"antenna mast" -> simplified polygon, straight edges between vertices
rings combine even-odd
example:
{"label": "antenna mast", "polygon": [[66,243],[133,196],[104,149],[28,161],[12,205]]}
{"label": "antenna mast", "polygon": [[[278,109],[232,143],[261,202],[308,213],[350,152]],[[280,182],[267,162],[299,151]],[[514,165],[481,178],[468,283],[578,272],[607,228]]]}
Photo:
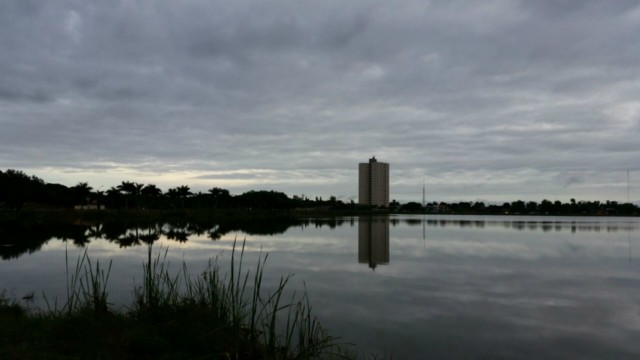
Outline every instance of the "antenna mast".
{"label": "antenna mast", "polygon": [[424,208],[425,204],[425,181],[423,177],[423,181],[422,198],[422,205]]}

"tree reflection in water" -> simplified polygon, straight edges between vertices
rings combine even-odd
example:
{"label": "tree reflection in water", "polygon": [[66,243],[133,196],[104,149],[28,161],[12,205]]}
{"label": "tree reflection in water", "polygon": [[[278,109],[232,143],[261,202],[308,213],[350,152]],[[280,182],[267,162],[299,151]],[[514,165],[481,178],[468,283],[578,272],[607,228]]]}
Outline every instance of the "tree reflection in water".
{"label": "tree reflection in water", "polygon": [[151,245],[162,237],[182,243],[187,242],[192,236],[205,236],[214,241],[220,239],[228,233],[243,232],[249,235],[264,235],[268,236],[281,234],[291,227],[324,226],[334,228],[343,224],[347,220],[337,219],[308,219],[290,218],[256,219],[247,218],[243,219],[200,221],[193,220],[163,221],[127,220],[98,222],[84,221],[67,222],[63,221],[53,221],[36,222],[22,221],[14,222],[10,221],[0,222],[0,257],[5,260],[18,258],[24,254],[38,251],[44,244],[54,239],[65,241],[72,241],[75,246],[82,247],[88,244],[93,240],[104,240],[116,244],[122,248],[139,246],[144,244]]}
{"label": "tree reflection in water", "polygon": [[[353,226],[358,222],[359,232],[365,233],[363,226],[383,226],[371,233],[371,240],[376,233],[387,241],[369,240],[370,246],[358,246],[383,253],[385,242],[388,255],[389,226],[397,226],[402,222],[410,226],[473,228],[498,227],[527,231],[616,232],[620,227],[600,221],[578,223],[570,218],[561,221],[555,220],[525,218],[501,219],[481,221],[458,218],[413,218],[401,220],[393,217],[364,217],[322,218],[301,218],[291,217],[269,218],[253,218],[249,217],[228,219],[197,220],[187,219],[163,221],[136,219],[111,220],[102,222],[85,220],[77,221],[0,221],[0,257],[5,260],[18,258],[24,254],[38,251],[47,242],[55,239],[70,242],[79,247],[85,246],[94,240],[106,240],[123,248],[139,246],[145,244],[150,245],[162,238],[184,243],[194,236],[204,236],[214,241],[230,233],[242,232],[248,235],[267,236],[282,234],[292,227],[326,227],[333,229],[344,225]],[[373,266],[388,262],[388,256],[381,256],[379,260],[365,262]],[[360,238],[358,242],[364,244]]]}

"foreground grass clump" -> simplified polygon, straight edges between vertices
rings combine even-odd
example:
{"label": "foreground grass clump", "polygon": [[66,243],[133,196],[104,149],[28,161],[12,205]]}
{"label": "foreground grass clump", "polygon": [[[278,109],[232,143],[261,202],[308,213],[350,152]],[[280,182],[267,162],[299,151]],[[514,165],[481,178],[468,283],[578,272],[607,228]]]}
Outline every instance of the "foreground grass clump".
{"label": "foreground grass clump", "polygon": [[312,314],[306,291],[300,296],[283,299],[284,290],[291,276],[282,276],[277,287],[267,293],[262,289],[263,267],[269,255],[261,256],[253,273],[242,269],[244,245],[238,255],[234,242],[229,273],[223,274],[213,260],[199,276],[190,276],[185,264],[176,274],[169,272],[166,252],[153,255],[150,247],[141,285],[134,288],[134,304],[126,311],[113,311],[108,300],[107,286],[111,264],[105,268],[98,261],[93,265],[86,252],[78,259],[74,271],[67,270],[67,301],[60,307],[51,303],[48,310],[27,311],[15,302],[0,295],[0,353],[4,359],[19,358],[144,358],[163,359],[186,358],[227,359],[298,359],[342,357],[340,348]]}

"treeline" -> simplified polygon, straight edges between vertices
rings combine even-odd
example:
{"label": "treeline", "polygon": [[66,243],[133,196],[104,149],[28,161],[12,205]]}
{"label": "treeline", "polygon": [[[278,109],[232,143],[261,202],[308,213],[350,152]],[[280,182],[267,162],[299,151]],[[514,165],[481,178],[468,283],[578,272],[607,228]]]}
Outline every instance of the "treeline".
{"label": "treeline", "polygon": [[611,215],[621,215],[625,216],[634,215],[640,215],[640,208],[632,203],[619,203],[615,201],[608,201],[604,202],[596,201],[577,201],[573,198],[567,204],[557,200],[553,202],[545,199],[540,202],[531,201],[527,202],[520,200],[512,202],[506,202],[501,205],[495,204],[486,204],[483,202],[457,202],[459,203],[433,202],[429,203],[424,206],[416,202],[410,202],[405,204],[401,204],[394,201],[390,205],[390,209],[400,212],[419,213],[462,214],[497,215]]}
{"label": "treeline", "polygon": [[155,185],[124,181],[120,185],[104,190],[95,190],[87,182],[81,182],[71,187],[59,184],[50,184],[35,176],[30,176],[18,170],[9,169],[5,171],[0,171],[0,209],[19,210],[23,208],[48,209],[80,208],[91,209],[104,208],[117,210],[140,209],[253,209],[271,210],[316,209],[338,211],[362,211],[377,210],[383,212],[428,213],[451,214],[524,215],[640,215],[640,209],[635,204],[612,201],[577,201],[573,199],[568,203],[547,200],[527,202],[520,200],[500,205],[481,202],[460,202],[456,203],[432,202],[425,205],[416,202],[400,203],[393,200],[387,209],[377,209],[356,204],[352,200],[346,203],[333,196],[326,200],[318,197],[311,199],[304,196],[296,196],[290,197],[284,193],[275,191],[249,191],[239,195],[233,195],[226,189],[215,187],[205,192],[193,193],[188,185],[177,186],[164,191]]}
{"label": "treeline", "polygon": [[193,193],[188,185],[177,186],[164,191],[155,185],[124,181],[120,185],[104,190],[96,190],[84,181],[70,187],[59,184],[50,184],[35,176],[30,176],[18,170],[9,169],[0,173],[0,209],[19,210],[24,208],[49,209],[77,208],[92,209],[104,208],[111,209],[254,209],[272,209],[287,210],[299,208],[324,208],[330,210],[342,210],[351,208],[356,205],[352,202],[347,204],[331,196],[327,201],[320,198],[310,199],[303,196],[288,197],[285,193],[273,191],[249,191],[239,195],[233,195],[226,189],[215,187],[205,192]]}

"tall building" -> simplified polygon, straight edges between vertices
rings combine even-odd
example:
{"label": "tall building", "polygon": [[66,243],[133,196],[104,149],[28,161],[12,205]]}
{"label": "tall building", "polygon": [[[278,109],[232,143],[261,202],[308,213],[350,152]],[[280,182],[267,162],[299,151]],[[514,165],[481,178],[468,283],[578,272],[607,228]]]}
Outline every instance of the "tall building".
{"label": "tall building", "polygon": [[382,206],[386,207],[389,203],[389,163],[378,162],[375,157],[372,157],[368,163],[359,163],[359,204]]}

